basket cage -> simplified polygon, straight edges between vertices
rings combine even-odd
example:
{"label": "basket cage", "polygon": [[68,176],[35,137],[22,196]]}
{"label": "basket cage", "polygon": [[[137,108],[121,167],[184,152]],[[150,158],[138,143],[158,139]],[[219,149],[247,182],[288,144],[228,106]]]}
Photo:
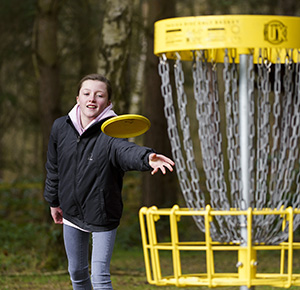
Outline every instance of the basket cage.
{"label": "basket cage", "polygon": [[[211,287],[237,285],[251,287],[257,285],[271,285],[288,288],[292,285],[300,285],[298,275],[293,273],[293,252],[299,249],[299,244],[294,241],[294,234],[300,223],[299,207],[300,197],[299,144],[300,128],[300,43],[297,30],[300,26],[300,18],[262,16],[214,16],[208,17],[192,17],[162,20],[155,23],[155,53],[159,58],[158,72],[161,78],[161,89],[172,152],[180,187],[187,209],[180,209],[177,205],[171,209],[141,208],[140,221],[148,282],[158,285],[174,284],[181,287],[205,285]],[[183,273],[180,256],[183,251],[195,251],[205,252],[206,262],[204,273],[192,275]],[[257,253],[265,250],[280,251],[280,271],[274,275],[257,273]],[[178,227],[183,216],[192,217],[205,238],[200,241],[180,241]],[[216,273],[214,254],[225,251],[237,253],[236,273]],[[170,250],[173,262],[173,276],[163,277],[159,252]],[[160,241],[156,227],[163,216],[170,221],[170,241]]]}

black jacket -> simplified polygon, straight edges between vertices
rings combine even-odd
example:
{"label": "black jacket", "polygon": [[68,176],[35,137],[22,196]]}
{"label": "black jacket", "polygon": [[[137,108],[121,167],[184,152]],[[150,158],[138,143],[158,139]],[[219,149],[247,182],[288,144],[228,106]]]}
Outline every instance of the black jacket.
{"label": "black jacket", "polygon": [[124,172],[131,170],[144,171],[151,169],[148,162],[148,157],[150,153],[154,152],[152,149],[139,146],[125,139],[113,138],[108,136],[101,132],[101,126],[104,120],[97,123],[89,128],[80,136],[67,115],[56,120],[53,125],[49,141],[46,166],[47,174],[45,186],[44,197],[51,207],[61,207],[64,218],[84,229],[91,231],[100,231],[113,229],[118,226],[122,213],[123,206],[121,194]]}

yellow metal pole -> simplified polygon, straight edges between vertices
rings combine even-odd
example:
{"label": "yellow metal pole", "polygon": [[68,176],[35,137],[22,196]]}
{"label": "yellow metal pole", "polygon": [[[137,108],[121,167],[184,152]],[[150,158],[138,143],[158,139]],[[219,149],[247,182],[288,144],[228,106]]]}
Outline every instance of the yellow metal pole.
{"label": "yellow metal pole", "polygon": [[179,210],[179,205],[174,205],[170,213],[170,227],[171,237],[172,251],[173,265],[174,277],[176,282],[176,286],[178,287],[180,286],[179,279],[182,274],[181,269],[180,253],[178,249],[178,244],[179,240],[178,235],[178,228],[176,212],[177,211]]}
{"label": "yellow metal pole", "polygon": [[[157,244],[157,240],[155,222],[159,217],[160,216],[156,213],[157,211],[157,207],[153,206],[147,212],[146,219],[147,217],[148,232],[149,242],[151,257],[153,280],[156,284],[157,283],[161,280],[161,272],[159,256],[158,250],[156,246]],[[154,215],[156,215],[156,218],[154,218]]]}
{"label": "yellow metal pole", "polygon": [[147,209],[146,207],[142,207],[139,212],[139,217],[141,233],[142,243],[143,250],[144,256],[145,267],[147,280],[149,283],[153,283],[153,279],[152,279],[150,262],[148,245],[147,241],[146,228],[145,221],[145,217],[147,213]]}
{"label": "yellow metal pole", "polygon": [[212,217],[210,214],[211,209],[210,205],[208,205],[206,206],[205,215],[205,233],[206,253],[206,258],[207,270],[208,286],[211,287],[212,287],[212,279],[215,271],[214,270],[214,263],[212,247],[212,243],[210,233],[210,222],[212,221]]}
{"label": "yellow metal pole", "polygon": [[292,283],[293,264],[293,211],[292,207],[290,207],[286,210],[288,211],[289,231],[288,248],[288,264],[287,268],[288,272],[288,281],[287,288],[291,287]]}
{"label": "yellow metal pole", "polygon": [[[283,243],[281,251],[280,266],[280,274],[282,275],[284,274],[285,262],[285,247]],[[282,232],[286,226],[286,221],[287,217],[285,213],[284,213],[281,215],[283,219],[282,226]],[[282,211],[284,210],[283,205],[280,210]]]}

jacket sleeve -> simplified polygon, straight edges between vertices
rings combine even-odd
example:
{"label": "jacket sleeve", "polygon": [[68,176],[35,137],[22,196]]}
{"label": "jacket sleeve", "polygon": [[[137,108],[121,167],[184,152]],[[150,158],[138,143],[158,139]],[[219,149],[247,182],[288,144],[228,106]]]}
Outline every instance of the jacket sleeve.
{"label": "jacket sleeve", "polygon": [[153,149],[146,147],[140,146],[134,143],[129,142],[125,139],[111,138],[109,144],[110,142],[109,151],[110,149],[109,155],[110,160],[114,166],[119,167],[124,171],[129,171],[133,170],[140,171],[148,171],[152,169],[148,162],[150,153],[156,153]]}
{"label": "jacket sleeve", "polygon": [[57,132],[58,130],[56,124],[54,122],[51,132],[49,140],[48,147],[46,167],[46,172],[47,172],[45,184],[44,195],[45,200],[48,202],[51,207],[59,207],[58,188],[59,180],[58,175],[57,152]]}

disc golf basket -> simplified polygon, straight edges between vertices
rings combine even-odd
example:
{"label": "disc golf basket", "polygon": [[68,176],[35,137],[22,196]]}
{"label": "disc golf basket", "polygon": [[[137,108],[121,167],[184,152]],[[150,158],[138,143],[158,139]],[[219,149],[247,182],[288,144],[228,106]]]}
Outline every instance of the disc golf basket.
{"label": "disc golf basket", "polygon": [[[147,278],[149,283],[161,286],[174,285],[179,287],[200,286],[216,287],[221,286],[239,286],[246,289],[259,285],[288,288],[295,285],[300,286],[300,274],[293,272],[293,258],[300,245],[294,241],[294,233],[300,222],[300,176],[299,167],[300,103],[300,19],[295,17],[269,16],[228,15],[175,18],[155,22],[155,53],[159,58],[159,72],[162,83],[161,90],[165,105],[164,110],[168,125],[168,132],[181,190],[187,206],[183,209],[176,205],[172,209],[144,208],[140,209],[140,222]],[[191,217],[205,238],[198,241],[182,241],[179,236],[180,223],[183,217]],[[205,266],[205,270],[195,273],[185,273],[181,259],[183,252],[196,252],[203,253],[205,259],[197,261]],[[279,253],[279,268],[277,273],[260,271],[258,253],[269,251]],[[218,252],[227,252],[229,263],[234,263],[234,271],[222,272],[215,270],[216,257]],[[157,229],[162,218],[167,218],[170,228],[170,238],[161,241]],[[162,260],[166,252],[170,253],[172,264],[172,273],[164,276]],[[189,93],[184,77],[193,84]],[[199,137],[194,138],[194,130]],[[174,77],[169,74],[173,69]],[[173,90],[176,94],[173,100]]]}

